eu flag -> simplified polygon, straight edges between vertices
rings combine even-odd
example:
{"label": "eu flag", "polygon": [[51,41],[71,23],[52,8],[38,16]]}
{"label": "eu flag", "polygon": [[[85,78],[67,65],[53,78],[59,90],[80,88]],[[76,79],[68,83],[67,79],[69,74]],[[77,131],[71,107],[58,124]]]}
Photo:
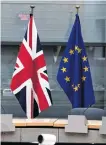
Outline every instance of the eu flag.
{"label": "eu flag", "polygon": [[84,45],[84,44],[81,32],[80,20],[78,14],[76,14],[76,18],[70,35],[66,48],[62,57],[57,75],[57,80],[61,87],[64,91],[68,97],[71,103],[73,108],[84,107],[88,107],[94,104],[95,103],[95,99],[92,82],[89,63],[88,60],[88,59]]}

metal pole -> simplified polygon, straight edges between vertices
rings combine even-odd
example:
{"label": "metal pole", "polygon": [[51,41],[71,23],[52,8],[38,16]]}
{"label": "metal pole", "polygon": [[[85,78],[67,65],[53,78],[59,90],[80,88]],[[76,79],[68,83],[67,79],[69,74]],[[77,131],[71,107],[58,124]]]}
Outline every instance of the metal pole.
{"label": "metal pole", "polygon": [[78,5],[76,5],[77,13],[78,14],[80,6]]}
{"label": "metal pole", "polygon": [[34,10],[35,6],[29,6],[31,7],[31,11],[30,15],[33,15],[33,8]]}

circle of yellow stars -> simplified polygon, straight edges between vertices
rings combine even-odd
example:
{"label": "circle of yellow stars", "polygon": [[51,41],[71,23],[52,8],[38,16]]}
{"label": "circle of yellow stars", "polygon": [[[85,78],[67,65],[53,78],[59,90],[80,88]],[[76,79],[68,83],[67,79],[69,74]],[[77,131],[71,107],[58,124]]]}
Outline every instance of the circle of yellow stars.
{"label": "circle of yellow stars", "polygon": [[[75,51],[78,53],[81,53],[82,49],[81,49],[77,46],[75,46],[75,50],[71,49],[69,50],[69,54],[72,55],[76,52]],[[73,83],[72,87],[75,92],[77,92],[80,88],[80,84],[74,85]],[[62,67],[61,70],[64,74],[65,73],[67,72],[67,68],[66,67]],[[89,71],[89,67],[85,66],[83,68],[84,72],[88,72]],[[70,77],[66,76],[64,79],[67,83],[70,82]],[[87,61],[87,56],[84,55],[82,58],[82,61],[85,62]],[[63,60],[64,63],[68,63],[68,57],[64,57]],[[81,79],[82,79],[82,82],[86,81],[86,76],[83,75]]]}

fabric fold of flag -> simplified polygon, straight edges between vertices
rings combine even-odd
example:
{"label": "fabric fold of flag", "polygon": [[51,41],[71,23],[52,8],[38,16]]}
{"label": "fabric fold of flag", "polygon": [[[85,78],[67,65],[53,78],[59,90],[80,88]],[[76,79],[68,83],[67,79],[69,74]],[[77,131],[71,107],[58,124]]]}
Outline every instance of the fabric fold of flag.
{"label": "fabric fold of flag", "polygon": [[91,75],[90,70],[90,66],[88,60],[88,59],[84,45],[83,38],[82,39],[80,20],[78,14],[76,14],[76,18],[70,35],[67,45],[62,57],[57,75],[57,80],[61,87],[64,91],[68,97],[71,103],[73,108],[84,107],[88,107],[94,104],[95,104],[95,98],[93,88]]}
{"label": "fabric fold of flag", "polygon": [[28,118],[33,118],[39,115],[39,113],[48,108],[52,105],[52,101],[50,88],[47,71],[46,64],[45,60],[44,55],[40,41],[35,24],[33,15],[31,15],[25,35],[20,47],[17,58],[14,72],[12,78],[11,82],[10,87],[14,95],[15,95],[19,102],[27,117]]}

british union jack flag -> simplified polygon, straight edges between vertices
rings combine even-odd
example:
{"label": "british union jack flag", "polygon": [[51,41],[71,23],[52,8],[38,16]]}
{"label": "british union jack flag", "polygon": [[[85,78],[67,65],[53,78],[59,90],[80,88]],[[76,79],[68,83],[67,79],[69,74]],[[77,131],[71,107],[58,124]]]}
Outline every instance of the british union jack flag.
{"label": "british union jack flag", "polygon": [[17,58],[15,68],[15,70],[13,74],[11,82],[10,87],[14,95],[15,95],[19,102],[27,117],[28,118],[33,118],[39,115],[39,113],[48,108],[52,105],[52,101],[50,89],[50,84],[49,86],[47,71],[46,64],[43,51],[41,46],[40,41],[35,24],[33,15],[30,15],[30,19],[29,21],[27,30],[24,38],[22,43],[21,44],[19,52]]}

